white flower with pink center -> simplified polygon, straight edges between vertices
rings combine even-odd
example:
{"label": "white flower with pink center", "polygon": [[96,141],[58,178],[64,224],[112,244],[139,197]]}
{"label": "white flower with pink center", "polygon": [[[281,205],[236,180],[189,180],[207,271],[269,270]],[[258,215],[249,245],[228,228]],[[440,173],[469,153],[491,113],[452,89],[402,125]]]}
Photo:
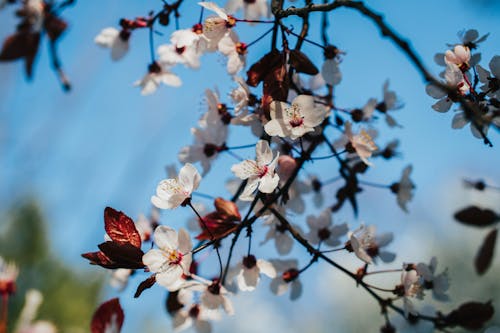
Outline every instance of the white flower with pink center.
{"label": "white flower with pink center", "polygon": [[206,47],[206,51],[213,52],[217,50],[218,45],[220,41],[232,27],[236,24],[236,20],[231,16],[226,13],[224,9],[221,8],[216,4],[212,2],[199,2],[198,4],[208,10],[213,12],[218,16],[213,16],[209,17],[204,21],[203,28],[203,35],[207,41]]}
{"label": "white flower with pink center", "polygon": [[154,236],[154,242],[159,249],[152,249],[145,254],[142,259],[144,263],[152,273],[156,273],[156,281],[170,291],[178,290],[184,282],[183,275],[190,275],[189,270],[192,259],[191,253],[192,245],[190,237],[187,231],[181,228],[178,233],[173,229],[167,226],[160,226],[155,229]]}
{"label": "white flower with pink center", "polygon": [[238,164],[232,166],[231,170],[239,179],[248,179],[245,189],[239,199],[250,202],[253,198],[253,194],[257,188],[261,193],[272,193],[278,185],[279,181],[279,177],[275,170],[279,154],[273,159],[273,153],[268,142],[264,140],[260,140],[256,146],[256,160],[245,160]]}
{"label": "white flower with pink center", "polygon": [[119,60],[128,52],[129,48],[129,40],[131,32],[128,30],[119,30],[113,27],[109,27],[104,29],[95,37],[94,42],[98,45],[105,48],[110,48],[111,52],[111,57],[113,61]]}
{"label": "white flower with pink center", "polygon": [[159,86],[163,83],[163,84],[175,87],[179,87],[182,83],[181,79],[176,75],[170,72],[166,69],[162,67],[159,63],[155,62],[149,65],[147,74],[143,76],[143,78],[134,82],[134,86],[138,86],[141,87],[141,95],[149,95],[155,92]]}
{"label": "white flower with pink center", "polygon": [[192,192],[197,189],[201,180],[201,176],[195,167],[191,163],[187,163],[184,167],[181,168],[178,178],[161,180],[157,188],[156,195],[151,198],[152,204],[158,208],[163,209],[172,209],[177,207],[182,204],[191,197]]}
{"label": "white flower with pink center", "polygon": [[328,109],[321,105],[316,105],[312,96],[306,95],[299,95],[293,100],[291,105],[284,102],[274,101],[270,104],[270,112],[271,120],[265,125],[264,129],[268,135],[273,136],[288,137],[292,139],[296,139],[309,132],[314,131],[314,127],[320,125],[329,113]]}
{"label": "white flower with pink center", "polygon": [[445,53],[445,64],[454,64],[458,66],[462,71],[466,71],[469,67],[469,63],[471,56],[469,47],[460,44],[455,46],[453,50],[447,50]]}
{"label": "white flower with pink center", "polygon": [[345,137],[340,141],[347,141],[345,148],[346,148],[347,152],[357,154],[364,163],[368,165],[373,165],[367,159],[372,156],[373,152],[378,149],[373,141],[372,137],[368,132],[363,129],[360,130],[359,134],[354,134],[352,130],[352,124],[349,122],[345,122]]}
{"label": "white flower with pink center", "polygon": [[218,46],[219,51],[227,57],[227,70],[229,75],[234,75],[238,72],[245,67],[246,60],[247,46],[245,43],[239,41],[239,39],[237,35],[234,31],[230,31],[219,41]]}
{"label": "white flower with pink center", "polygon": [[200,35],[194,32],[190,29],[186,29],[182,30],[178,30],[172,33],[170,40],[171,44],[158,46],[159,61],[166,66],[172,66],[178,64],[182,64],[189,68],[196,69],[200,67],[200,60],[201,54],[199,45],[200,39]]}
{"label": "white flower with pink center", "polygon": [[270,12],[268,0],[229,0],[226,4],[225,9],[229,12],[234,13],[243,8],[244,16],[244,20],[257,20],[263,17],[269,17]]}
{"label": "white flower with pink center", "polygon": [[265,260],[261,259],[256,259],[254,255],[249,255],[243,258],[242,262],[238,263],[237,270],[239,270],[237,277],[237,281],[239,289],[243,291],[254,291],[257,285],[260,280],[260,275],[261,273],[271,278],[275,278],[277,273],[273,265],[269,262]]}
{"label": "white flower with pink center", "polygon": [[383,251],[382,248],[388,245],[393,240],[393,235],[391,232],[378,235],[376,233],[376,227],[372,225],[366,227],[363,223],[358,229],[350,233],[349,237],[349,241],[346,246],[348,250],[354,252],[357,257],[368,264],[372,264],[375,258],[379,257],[383,262],[387,263],[393,261],[395,258],[395,254],[391,252]]}

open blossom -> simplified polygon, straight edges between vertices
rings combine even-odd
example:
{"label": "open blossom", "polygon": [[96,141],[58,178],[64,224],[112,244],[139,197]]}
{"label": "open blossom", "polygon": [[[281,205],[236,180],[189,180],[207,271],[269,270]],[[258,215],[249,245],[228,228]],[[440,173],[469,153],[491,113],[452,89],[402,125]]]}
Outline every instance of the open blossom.
{"label": "open blossom", "polygon": [[185,200],[190,198],[193,191],[197,189],[201,180],[201,177],[196,168],[191,164],[188,163],[180,169],[178,178],[161,180],[157,188],[156,195],[151,197],[151,201],[153,205],[161,209],[172,209],[177,207],[185,202]]}
{"label": "open blossom", "polygon": [[[464,75],[457,65],[450,63],[447,66],[445,73],[445,77],[446,83],[450,88],[455,90],[457,95],[465,95],[469,92],[470,86],[465,82]],[[442,112],[447,112],[451,107],[451,106],[456,99],[456,96],[450,95],[444,90],[430,83],[426,88],[427,94],[434,98],[439,100],[432,107],[435,111]]]}
{"label": "open blossom", "polygon": [[310,229],[310,231],[307,237],[312,244],[316,244],[323,243],[329,246],[337,246],[341,244],[339,238],[347,234],[348,230],[347,224],[336,225],[332,225],[332,215],[329,207],[321,212],[321,214],[317,217],[311,215],[307,217],[307,223]]}
{"label": "open blossom", "polygon": [[218,46],[219,51],[227,57],[227,68],[228,74],[233,75],[237,73],[245,67],[246,60],[247,46],[245,43],[239,41],[239,39],[237,35],[234,31],[230,31],[219,41]]}
{"label": "open blossom", "polygon": [[390,252],[381,250],[392,241],[394,235],[390,232],[379,235],[376,235],[376,228],[374,225],[366,226],[363,224],[357,229],[350,233],[348,242],[345,247],[350,251],[354,252],[357,257],[366,263],[369,264],[373,263],[375,258],[378,257],[384,262],[392,262],[395,258],[395,254]]}
{"label": "open blossom", "polygon": [[200,123],[207,123],[199,128],[192,128],[191,131],[195,138],[194,143],[190,146],[186,146],[181,149],[178,154],[179,161],[183,163],[191,163],[200,162],[202,166],[204,175],[211,169],[211,163],[223,149],[228,133],[228,127],[221,121],[209,122],[201,118]]}
{"label": "open blossom", "polygon": [[178,233],[173,229],[167,226],[160,226],[155,229],[154,236],[154,242],[158,248],[149,250],[142,258],[143,262],[151,272],[156,273],[156,281],[170,291],[178,290],[184,281],[183,275],[190,275],[189,270],[192,260],[191,252],[192,246],[190,237],[187,231],[181,228]]}
{"label": "open blossom", "polygon": [[450,64],[454,64],[458,66],[462,71],[466,71],[469,67],[469,63],[471,56],[469,47],[462,45],[456,45],[453,50],[447,50],[445,53],[445,63]]}
{"label": "open blossom", "polygon": [[271,120],[265,125],[264,129],[268,135],[273,136],[288,137],[292,139],[296,139],[309,132],[314,131],[314,127],[320,125],[329,113],[328,109],[321,105],[315,105],[314,97],[307,95],[299,95],[293,100],[291,105],[284,102],[274,101],[270,104],[270,112]]}
{"label": "open blossom", "polygon": [[388,111],[400,109],[402,106],[401,102],[399,102],[398,98],[395,92],[389,89],[389,80],[386,80],[383,86],[383,101],[382,101],[376,105],[376,109],[380,112],[385,115],[386,123],[391,127],[395,127],[400,126],[392,116],[388,112]]}
{"label": "open blossom", "polygon": [[433,256],[429,264],[421,263],[417,264],[416,270],[421,277],[421,283],[425,289],[431,289],[435,299],[441,301],[449,301],[449,296],[445,294],[449,288],[449,279],[447,269],[445,269],[441,274],[436,274],[437,262],[437,258]]}
{"label": "open blossom", "polygon": [[269,17],[270,11],[269,7],[268,0],[229,0],[226,4],[225,8],[227,12],[234,13],[243,8],[244,16],[244,20],[257,20],[263,17]]}
{"label": "open blossom", "polygon": [[276,271],[272,264],[266,260],[260,259],[256,259],[255,256],[251,254],[243,258],[242,262],[238,263],[237,267],[238,273],[236,277],[239,289],[243,291],[253,291],[256,287],[260,279],[261,273],[273,279],[276,275]]}
{"label": "open blossom", "polygon": [[400,179],[398,183],[393,183],[390,188],[392,192],[396,194],[397,198],[397,202],[400,207],[403,211],[408,212],[408,210],[406,206],[408,202],[412,199],[413,195],[413,190],[415,187],[410,178],[410,175],[412,171],[412,167],[413,166],[409,165],[404,168]]}
{"label": "open blossom", "polygon": [[95,37],[94,42],[100,46],[111,49],[111,56],[112,60],[116,61],[121,59],[128,52],[129,48],[129,41],[131,33],[129,30],[119,30],[113,27],[109,27],[104,29]]}
{"label": "open blossom", "polygon": [[282,260],[280,259],[272,259],[270,261],[275,268],[278,273],[276,277],[271,281],[270,288],[273,293],[278,296],[282,295],[290,289],[290,298],[292,301],[298,299],[302,293],[302,284],[299,278],[300,274],[298,268],[298,261],[295,259]]}
{"label": "open blossom", "polygon": [[[273,214],[267,210],[264,214],[263,212],[264,225],[269,227],[264,240],[259,244],[262,245],[266,243],[271,240],[274,240],[275,247],[279,255],[285,255],[289,253],[292,249],[294,244],[294,240],[291,236],[286,227],[283,226],[281,221]],[[286,216],[286,210],[284,206],[280,205],[273,205],[273,208],[279,212],[282,216]],[[302,235],[302,231],[300,226],[292,223],[292,227]],[[263,206],[262,202],[258,202],[255,206],[254,211],[260,210]]]}
{"label": "open blossom", "polygon": [[352,125],[350,122],[346,122],[344,126],[345,130],[344,137],[339,140],[335,145],[344,144],[346,149],[349,153],[356,153],[363,162],[368,165],[372,165],[367,159],[372,156],[373,152],[377,150],[377,147],[373,141],[372,137],[368,132],[363,129],[360,130],[359,134],[354,134],[352,130]]}
{"label": "open blossom", "polygon": [[500,56],[496,55],[490,60],[489,64],[489,68],[491,73],[479,65],[476,66],[477,71],[479,80],[482,84],[480,88],[483,92],[487,93],[487,95],[500,101]]}
{"label": "open blossom", "polygon": [[0,296],[6,295],[10,295],[16,292],[16,280],[18,276],[19,272],[17,266],[13,263],[7,263],[0,257]]}
{"label": "open blossom", "polygon": [[236,20],[231,16],[226,13],[224,9],[221,8],[216,4],[212,2],[199,2],[198,4],[208,10],[213,12],[218,16],[213,16],[209,17],[204,21],[203,28],[203,35],[208,41],[206,45],[206,51],[213,52],[217,49],[218,45],[221,40],[230,30],[236,23]]}
{"label": "open blossom", "polygon": [[256,160],[246,160],[232,166],[231,170],[235,175],[241,179],[248,179],[246,186],[239,199],[248,201],[252,200],[254,191],[257,189],[263,193],[272,193],[278,185],[279,181],[279,177],[275,170],[279,154],[273,160],[273,154],[268,142],[260,139],[256,146]]}
{"label": "open blossom", "polygon": [[332,86],[338,85],[341,82],[342,78],[342,74],[339,68],[339,60],[335,57],[330,59],[326,59],[322,66],[321,71],[321,75],[326,83]]}
{"label": "open blossom", "polygon": [[133,84],[136,86],[141,86],[141,95],[148,95],[154,93],[159,86],[163,83],[163,84],[175,87],[179,87],[182,83],[179,77],[165,69],[157,62],[154,62],[148,66],[148,72],[142,79],[138,80]]}
{"label": "open blossom", "polygon": [[401,277],[400,293],[403,298],[403,307],[406,318],[410,313],[413,315],[418,315],[418,311],[416,310],[411,298],[417,297],[418,299],[422,299],[424,295],[422,286],[420,282],[420,276],[416,270],[408,267],[404,267]]}
{"label": "open blossom", "polygon": [[42,320],[34,320],[37,315],[39,308],[43,301],[43,295],[39,291],[34,289],[31,289],[26,292],[25,298],[25,302],[17,321],[16,328],[14,333],[57,333],[57,328],[50,322]]}
{"label": "open blossom", "polygon": [[166,66],[172,66],[178,64],[182,64],[189,68],[196,69],[200,67],[201,47],[200,49],[200,35],[190,29],[184,29],[182,30],[178,30],[173,32],[170,39],[171,44],[162,45],[158,47],[159,61]]}
{"label": "open blossom", "polygon": [[211,327],[210,320],[219,320],[220,316],[218,311],[208,309],[201,304],[193,302],[193,292],[190,290],[185,288],[179,290],[177,296],[178,301],[183,307],[173,313],[172,325],[175,331],[181,331],[193,326],[197,333],[211,333]]}
{"label": "open blossom", "polygon": [[234,309],[231,301],[228,297],[229,293],[226,288],[221,285],[220,281],[216,279],[215,281],[209,282],[205,282],[206,286],[204,287],[202,292],[201,299],[202,305],[211,310],[215,310],[222,307],[228,315],[234,315]]}

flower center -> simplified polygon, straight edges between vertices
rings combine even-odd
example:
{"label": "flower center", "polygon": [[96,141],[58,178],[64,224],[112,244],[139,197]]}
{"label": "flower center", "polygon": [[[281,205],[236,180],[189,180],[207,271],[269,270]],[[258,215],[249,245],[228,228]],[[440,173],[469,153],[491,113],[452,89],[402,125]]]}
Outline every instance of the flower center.
{"label": "flower center", "polygon": [[176,250],[171,250],[173,251],[168,252],[167,260],[169,261],[169,265],[178,265],[181,263],[183,256],[183,254]]}
{"label": "flower center", "polygon": [[327,240],[331,235],[331,231],[327,228],[323,228],[318,230],[318,238],[321,240]]}
{"label": "flower center", "polygon": [[251,255],[250,255],[243,258],[243,264],[247,269],[251,269],[256,266],[256,260],[255,256]]}
{"label": "flower center", "polygon": [[289,123],[291,127],[298,127],[302,125],[304,121],[304,117],[302,115],[298,106],[294,104],[289,108],[285,110],[289,118]]}
{"label": "flower center", "polygon": [[269,170],[268,166],[264,165],[265,166],[260,167],[258,171],[258,174],[257,174],[259,178],[261,178],[265,176],[268,172]]}
{"label": "flower center", "polygon": [[245,43],[239,42],[235,44],[236,51],[239,55],[243,55],[246,54],[247,50],[247,44]]}
{"label": "flower center", "polygon": [[283,273],[282,276],[283,280],[288,283],[294,280],[299,276],[299,272],[297,269],[293,268],[291,268]]}
{"label": "flower center", "polygon": [[186,49],[186,47],[185,46],[179,47],[177,45],[175,50],[177,54],[182,55]]}

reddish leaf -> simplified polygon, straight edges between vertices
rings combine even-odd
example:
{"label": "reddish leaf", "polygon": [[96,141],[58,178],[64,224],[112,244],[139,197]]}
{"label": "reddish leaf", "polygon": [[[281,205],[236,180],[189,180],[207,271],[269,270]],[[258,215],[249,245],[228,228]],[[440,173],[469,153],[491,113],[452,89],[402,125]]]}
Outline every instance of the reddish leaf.
{"label": "reddish leaf", "polygon": [[120,244],[115,242],[106,242],[98,245],[99,249],[110,259],[116,264],[113,265],[120,268],[139,269],[146,267],[142,262],[142,257],[144,254],[142,250],[128,243],[124,244]]}
{"label": "reddish leaf", "polygon": [[317,68],[305,54],[299,50],[291,50],[290,52],[290,56],[289,60],[292,67],[294,67],[297,72],[311,75],[315,75],[319,73],[319,71]]}
{"label": "reddish leaf", "polygon": [[282,57],[280,52],[275,49],[265,55],[254,64],[250,68],[247,72],[247,84],[251,86],[256,87],[272,69],[279,65]]}
{"label": "reddish leaf", "polygon": [[141,246],[141,238],[139,232],[138,232],[132,219],[120,211],[117,211],[110,207],[106,207],[104,213],[105,229],[110,238],[115,242],[121,244],[126,244],[128,243],[138,248],[142,247]]}
{"label": "reddish leaf", "polygon": [[203,217],[203,224],[200,220],[199,224],[202,231],[195,239],[202,240],[211,240],[220,239],[233,232],[237,229],[238,225],[234,221],[234,219],[226,215],[219,212],[213,212]]}
{"label": "reddish leaf", "polygon": [[113,265],[114,263],[111,259],[106,256],[102,251],[97,251],[99,252],[91,252],[82,254],[82,258],[83,257],[89,260],[91,264],[96,265],[102,266],[103,267],[107,267]]}
{"label": "reddish leaf", "polygon": [[168,313],[172,315],[176,313],[176,312],[184,307],[184,305],[183,304],[179,302],[178,295],[179,291],[175,291],[173,292],[169,292],[166,301],[166,309]]}
{"label": "reddish leaf", "polygon": [[134,298],[138,298],[142,293],[145,290],[150,288],[156,283],[155,273],[148,278],[140,283],[134,295]]}
{"label": "reddish leaf", "polygon": [[40,35],[38,34],[23,32],[19,32],[14,34],[7,37],[4,42],[2,48],[0,52],[0,61],[9,61],[18,59],[26,56],[31,53],[29,49],[34,47],[33,40],[37,38],[33,35]]}
{"label": "reddish leaf", "polygon": [[453,327],[456,326],[460,326],[466,329],[472,330],[476,330],[480,329],[484,326],[485,322],[491,319],[494,313],[494,309],[490,301],[485,303],[473,302],[468,302],[461,305],[458,309],[454,310],[443,318],[446,324]]}
{"label": "reddish leaf", "polygon": [[491,210],[487,209],[483,209],[476,206],[470,206],[459,211],[455,213],[454,218],[459,222],[464,224],[473,226],[482,227],[489,226],[499,221],[499,217],[496,213]]}
{"label": "reddish leaf", "polygon": [[232,219],[235,221],[241,221],[241,216],[237,206],[234,202],[226,200],[222,198],[219,197],[214,200],[214,205],[217,211],[221,213],[221,214],[225,214],[227,217]]}
{"label": "reddish leaf", "polygon": [[111,332],[115,333],[119,333],[123,324],[124,318],[124,314],[123,310],[120,305],[118,298],[114,298],[100,305],[98,309],[94,313],[91,324],[91,333],[107,333]]}
{"label": "reddish leaf", "polygon": [[475,264],[476,272],[481,275],[487,271],[491,264],[493,257],[494,253],[498,229],[494,229],[490,231],[484,240],[476,256],[474,264]]}

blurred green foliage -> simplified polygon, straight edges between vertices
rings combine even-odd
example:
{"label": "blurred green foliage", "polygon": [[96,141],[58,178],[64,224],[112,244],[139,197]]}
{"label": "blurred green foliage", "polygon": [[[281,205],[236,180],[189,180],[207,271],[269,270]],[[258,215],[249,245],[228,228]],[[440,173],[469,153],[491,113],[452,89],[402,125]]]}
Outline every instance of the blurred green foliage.
{"label": "blurred green foliage", "polygon": [[57,255],[51,251],[50,243],[46,230],[46,223],[40,208],[34,201],[30,201],[14,208],[9,212],[0,231],[0,256],[9,261],[13,261],[18,265],[20,273],[17,282],[17,292],[9,301],[9,332],[12,332],[17,318],[23,305],[26,291],[30,289],[37,289],[44,295],[44,300],[40,308],[37,318],[53,322],[61,332],[69,333],[88,332],[90,320],[99,300],[99,296],[104,277],[79,271],[58,260]]}

